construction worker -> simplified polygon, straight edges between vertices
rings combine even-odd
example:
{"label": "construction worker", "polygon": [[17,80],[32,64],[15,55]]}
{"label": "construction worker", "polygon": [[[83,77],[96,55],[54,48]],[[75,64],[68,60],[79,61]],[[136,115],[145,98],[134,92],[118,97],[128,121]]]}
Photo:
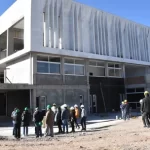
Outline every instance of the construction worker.
{"label": "construction worker", "polygon": [[123,100],[120,106],[122,119],[123,119],[124,115],[124,107],[125,105]]}
{"label": "construction worker", "polygon": [[22,120],[23,130],[23,134],[24,136],[28,136],[28,128],[30,123],[31,117],[30,113],[29,112],[27,107],[26,107],[23,112],[22,115]]}
{"label": "construction worker", "polygon": [[145,98],[143,98],[143,100],[141,104],[142,119],[144,126],[144,127],[148,127],[149,129],[150,125],[149,119],[150,111],[150,100],[149,93],[150,92],[146,91],[144,93]]}
{"label": "construction worker", "polygon": [[80,127],[78,123],[78,120],[80,116],[80,111],[79,113],[78,105],[76,104],[74,105],[75,111],[75,120],[74,120],[76,125],[76,129],[78,126],[78,130]]}
{"label": "construction worker", "polygon": [[38,136],[42,137],[42,128],[41,130],[42,122],[42,115],[38,108],[38,106],[35,110],[35,111],[33,115],[33,119],[35,126],[35,130],[36,138],[40,137]]}
{"label": "construction worker", "polygon": [[72,131],[70,132],[75,132],[75,126],[74,125],[76,116],[75,118],[75,109],[76,108],[72,107],[70,109],[70,119]]}
{"label": "construction worker", "polygon": [[130,109],[129,104],[127,100],[124,100],[123,111],[124,118],[123,116],[123,118],[126,122],[127,118],[129,121],[130,116],[129,118],[130,114],[129,116],[130,112]]}
{"label": "construction worker", "polygon": [[46,123],[46,125],[45,136],[49,136],[53,137],[53,133],[54,119],[54,113],[51,109],[51,106],[49,105],[47,105],[47,110],[45,119]]}
{"label": "construction worker", "polygon": [[87,118],[85,107],[84,109],[84,105],[81,105],[81,122],[82,130],[85,130],[86,132],[86,116]]}
{"label": "construction worker", "polygon": [[55,119],[58,127],[58,131],[59,129],[58,133],[62,133],[62,129],[61,124],[62,126],[61,114],[62,110],[61,112],[61,107],[58,107],[57,112],[55,118],[57,119]]}
{"label": "construction worker", "polygon": [[14,127],[15,129],[15,123],[14,119],[16,112],[17,108],[14,108],[13,113],[12,111],[11,115],[13,126],[13,136],[15,136],[15,132]]}
{"label": "construction worker", "polygon": [[70,113],[67,107],[68,107],[67,104],[64,104],[63,106],[64,108],[61,115],[61,119],[63,124],[63,133],[65,133],[65,129],[66,129],[66,133],[68,133],[68,124]]}
{"label": "construction worker", "polygon": [[14,129],[15,137],[16,139],[20,139],[21,133],[20,134],[21,124],[21,114],[19,109],[16,109],[16,112],[14,116]]}

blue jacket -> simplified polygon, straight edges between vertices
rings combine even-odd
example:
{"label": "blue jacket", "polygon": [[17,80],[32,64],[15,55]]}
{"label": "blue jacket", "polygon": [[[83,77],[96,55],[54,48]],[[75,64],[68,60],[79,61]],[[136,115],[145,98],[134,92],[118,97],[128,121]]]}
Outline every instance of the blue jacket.
{"label": "blue jacket", "polygon": [[69,110],[66,108],[62,111],[61,118],[63,120],[69,120],[70,114]]}

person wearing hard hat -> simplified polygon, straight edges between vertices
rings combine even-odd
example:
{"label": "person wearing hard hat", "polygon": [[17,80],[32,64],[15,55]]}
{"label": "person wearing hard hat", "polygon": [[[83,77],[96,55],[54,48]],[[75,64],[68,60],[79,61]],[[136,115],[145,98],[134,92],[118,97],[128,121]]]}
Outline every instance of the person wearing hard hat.
{"label": "person wearing hard hat", "polygon": [[62,112],[61,117],[63,125],[63,133],[65,133],[65,129],[66,129],[66,133],[68,133],[68,123],[70,115],[70,112],[69,112],[67,104],[64,104],[63,106],[64,108]]}
{"label": "person wearing hard hat", "polygon": [[24,136],[28,136],[28,129],[30,122],[31,116],[29,112],[27,107],[26,107],[23,112],[22,115],[22,122],[23,130],[23,134]]}
{"label": "person wearing hard hat", "polygon": [[150,111],[150,100],[149,93],[150,92],[146,91],[144,93],[145,98],[143,98],[143,100],[141,104],[142,119],[144,126],[144,127],[148,127],[149,129],[150,125],[149,119]]}
{"label": "person wearing hard hat", "polygon": [[76,119],[75,114],[75,109],[76,108],[72,107],[70,109],[70,119],[72,131],[70,132],[75,132],[75,125],[74,127],[75,121],[75,117]]}
{"label": "person wearing hard hat", "polygon": [[57,110],[57,114],[56,112],[55,118],[58,128],[58,133],[62,133],[62,126],[61,128],[62,123],[61,116],[61,111],[62,113],[61,107],[58,107]]}
{"label": "person wearing hard hat", "polygon": [[124,117],[123,118],[126,122],[127,118],[129,120],[130,119],[129,115],[130,117],[130,109],[129,104],[127,100],[124,100],[124,106],[123,111]]}
{"label": "person wearing hard hat", "polygon": [[53,137],[54,136],[53,133],[54,119],[54,113],[51,109],[51,106],[49,105],[47,105],[47,110],[45,119],[46,123],[46,125],[45,136],[49,136]]}
{"label": "person wearing hard hat", "polygon": [[86,118],[87,116],[86,111],[83,104],[81,106],[81,122],[82,130],[85,130],[86,132]]}
{"label": "person wearing hard hat", "polygon": [[14,127],[15,137],[16,139],[20,139],[21,133],[20,128],[21,130],[21,114],[19,109],[16,109],[16,112],[14,116]]}
{"label": "person wearing hard hat", "polygon": [[33,119],[35,126],[35,130],[36,138],[39,138],[39,136],[42,137],[42,131],[41,127],[42,121],[42,115],[38,108],[39,107],[35,108],[35,111],[33,115]]}
{"label": "person wearing hard hat", "polygon": [[11,115],[13,126],[13,136],[15,136],[15,132],[14,127],[15,126],[14,121],[15,123],[14,119],[16,112],[17,108],[14,108],[13,113],[12,111]]}
{"label": "person wearing hard hat", "polygon": [[78,108],[78,105],[76,104],[74,105],[75,111],[75,121],[74,119],[75,123],[77,129],[77,126],[79,130],[80,127],[78,123],[78,120],[80,116],[80,112]]}
{"label": "person wearing hard hat", "polygon": [[125,104],[123,100],[120,106],[122,119],[124,118],[124,108]]}

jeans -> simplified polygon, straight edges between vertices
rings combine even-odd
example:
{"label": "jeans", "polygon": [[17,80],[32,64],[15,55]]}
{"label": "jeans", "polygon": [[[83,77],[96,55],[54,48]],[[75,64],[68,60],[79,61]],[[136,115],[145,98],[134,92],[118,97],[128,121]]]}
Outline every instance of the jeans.
{"label": "jeans", "polygon": [[13,136],[15,136],[15,124],[13,122]]}
{"label": "jeans", "polygon": [[66,129],[67,134],[68,132],[68,119],[64,119],[63,121],[62,119],[63,127],[63,131],[65,134],[65,127]]}
{"label": "jeans", "polygon": [[28,135],[28,126],[23,126],[23,135],[29,136]]}
{"label": "jeans", "polygon": [[80,128],[79,124],[78,123],[78,119],[76,117],[74,121],[77,129],[77,127]]}
{"label": "jeans", "polygon": [[19,124],[15,124],[14,126],[14,130],[15,136],[16,138],[20,138],[20,131],[21,125]]}
{"label": "jeans", "polygon": [[81,122],[82,130],[86,130],[86,117],[85,116],[81,118]]}
{"label": "jeans", "polygon": [[123,111],[123,119],[126,120],[128,119],[129,121],[130,117],[129,112]]}

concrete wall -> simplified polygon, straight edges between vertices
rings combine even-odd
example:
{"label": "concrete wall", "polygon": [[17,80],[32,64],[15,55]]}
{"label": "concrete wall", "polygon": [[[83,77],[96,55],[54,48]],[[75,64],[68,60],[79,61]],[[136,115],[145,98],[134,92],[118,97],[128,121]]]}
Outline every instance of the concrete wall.
{"label": "concrete wall", "polygon": [[[29,83],[27,84],[31,83],[31,79],[30,68],[31,67],[30,64],[30,60],[29,55],[27,55],[25,56],[15,60],[8,63],[7,62],[7,67],[6,74],[7,78],[11,81],[11,83]],[[10,83],[7,79],[6,78],[6,83]]]}
{"label": "concrete wall", "polygon": [[84,89],[75,89],[71,88],[73,89],[47,89],[36,90],[36,97],[41,96],[46,96],[47,98],[47,104],[51,104],[56,103],[57,105],[61,105],[65,103],[69,105],[70,106],[74,106],[74,104],[78,104],[79,106],[80,102],[80,95],[83,95],[84,99],[84,102],[86,109],[88,105],[88,101],[87,94],[88,93],[86,88]]}
{"label": "concrete wall", "polygon": [[146,67],[139,67],[141,66],[135,67],[134,66],[132,67],[133,66],[125,68],[125,76],[128,77],[132,77],[141,76],[145,76],[146,74]]}

